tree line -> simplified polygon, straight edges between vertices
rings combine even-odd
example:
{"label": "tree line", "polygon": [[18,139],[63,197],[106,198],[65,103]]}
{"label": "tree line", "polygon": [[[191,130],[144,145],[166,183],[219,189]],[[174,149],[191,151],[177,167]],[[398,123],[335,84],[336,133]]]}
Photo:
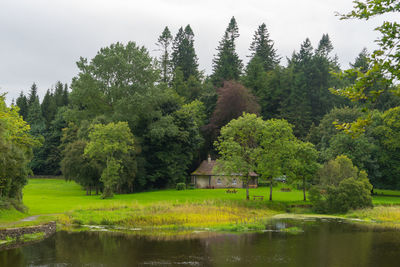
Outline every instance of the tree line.
{"label": "tree line", "polygon": [[[180,28],[174,37],[167,26],[157,40],[161,56],[155,61],[146,48],[133,42],[112,44],[99,50],[91,60],[82,57],[77,63],[79,71],[69,86],[58,81],[53,90],[48,90],[41,104],[38,99],[36,84],[32,85],[29,95],[21,94],[16,101],[19,113],[30,126],[30,133],[41,145],[33,148],[33,158],[29,166],[35,174],[63,174],[66,179],[74,180],[86,188],[88,195],[93,190],[109,196],[114,192],[125,193],[173,186],[179,182],[188,182],[188,175],[210,153],[217,157],[218,150],[214,143],[221,134],[221,128],[241,116],[243,112],[255,114],[265,120],[286,120],[293,131],[293,137],[303,142],[313,144],[319,152],[316,159],[321,164],[344,154],[360,169],[365,169],[373,185],[385,188],[399,189],[400,184],[397,180],[398,152],[396,145],[396,114],[400,99],[389,90],[376,96],[374,103],[354,102],[337,94],[331,94],[330,88],[346,88],[357,80],[356,74],[340,76],[341,70],[336,56],[332,54],[333,46],[328,34],[323,35],[314,49],[308,37],[283,65],[265,24],[261,24],[255,31],[249,50],[249,63],[245,66],[236,51],[236,41],[239,36],[239,29],[236,20],[232,17],[216,49],[216,55],[212,61],[213,73],[207,76],[198,67],[198,60],[194,46],[195,36],[190,25]],[[355,139],[336,129],[333,123],[346,123],[365,115],[365,104],[374,111],[373,122],[362,135]],[[352,69],[367,73],[372,67],[367,50],[363,50],[351,65]],[[384,84],[390,89],[383,76],[374,80],[367,90],[374,92]],[[308,175],[297,173],[299,177]]]}

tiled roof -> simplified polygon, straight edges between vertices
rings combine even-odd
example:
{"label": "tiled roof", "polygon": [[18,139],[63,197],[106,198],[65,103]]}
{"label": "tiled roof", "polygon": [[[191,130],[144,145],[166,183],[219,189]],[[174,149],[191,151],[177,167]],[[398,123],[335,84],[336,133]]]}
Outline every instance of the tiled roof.
{"label": "tiled roof", "polygon": [[[199,167],[193,172],[192,171],[191,175],[224,175],[220,173],[216,173],[216,170],[215,172],[214,168],[217,164],[218,163],[214,160],[211,160],[209,163],[208,160],[203,160]],[[252,172],[251,171],[250,176],[255,177],[259,176],[256,173]],[[241,176],[240,174],[238,175],[231,174],[233,175],[231,176]]]}

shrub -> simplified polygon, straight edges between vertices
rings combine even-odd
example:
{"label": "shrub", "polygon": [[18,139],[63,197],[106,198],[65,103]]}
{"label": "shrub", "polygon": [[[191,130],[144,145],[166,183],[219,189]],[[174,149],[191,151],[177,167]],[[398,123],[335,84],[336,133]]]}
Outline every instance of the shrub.
{"label": "shrub", "polygon": [[176,186],[176,190],[185,190],[186,188],[186,184],[184,183],[177,183]]}
{"label": "shrub", "polygon": [[[309,197],[315,211],[321,213],[344,213],[351,209],[357,209],[361,208],[372,207],[372,198],[370,193],[372,186],[367,179],[361,179],[357,180],[353,178],[348,178],[341,181],[337,187],[333,186],[329,186],[325,188],[319,187],[313,187],[309,192]],[[323,193],[325,189],[327,193]]]}
{"label": "shrub", "polygon": [[353,178],[349,178],[340,182],[339,187],[328,187],[327,192],[327,208],[329,212],[346,212],[351,209],[357,209],[361,208],[372,207],[372,198],[370,193],[372,186],[367,179],[360,180],[356,180]]}
{"label": "shrub", "polygon": [[313,205],[313,210],[318,213],[325,213],[327,212],[326,203],[326,197],[325,199],[326,191],[321,187],[317,186],[313,186],[309,191],[309,199]]}

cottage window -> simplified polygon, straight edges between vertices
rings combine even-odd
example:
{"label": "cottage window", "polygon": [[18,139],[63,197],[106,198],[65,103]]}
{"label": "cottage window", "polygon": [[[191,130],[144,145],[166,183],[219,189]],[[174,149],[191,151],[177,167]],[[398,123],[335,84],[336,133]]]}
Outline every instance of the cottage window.
{"label": "cottage window", "polygon": [[232,182],[232,185],[237,185],[237,179],[235,177]]}
{"label": "cottage window", "polygon": [[217,180],[217,184],[219,185],[222,184],[221,179],[219,177]]}

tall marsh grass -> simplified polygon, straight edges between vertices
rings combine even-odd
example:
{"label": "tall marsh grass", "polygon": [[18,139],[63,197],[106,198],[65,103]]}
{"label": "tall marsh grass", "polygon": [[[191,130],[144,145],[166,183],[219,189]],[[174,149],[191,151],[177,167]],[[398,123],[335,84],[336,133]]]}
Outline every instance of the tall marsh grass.
{"label": "tall marsh grass", "polygon": [[124,204],[120,206],[116,205],[106,207],[77,210],[67,214],[68,220],[64,218],[64,222],[71,222],[76,224],[105,225],[115,225],[131,227],[145,227],[168,228],[184,229],[191,228],[211,228],[223,225],[238,224],[256,224],[263,220],[278,213],[269,209],[263,209],[238,205],[234,202],[229,202],[211,201],[213,200],[199,203],[180,203],[176,202],[164,203],[155,203],[152,205],[143,205],[139,204],[129,205]]}

